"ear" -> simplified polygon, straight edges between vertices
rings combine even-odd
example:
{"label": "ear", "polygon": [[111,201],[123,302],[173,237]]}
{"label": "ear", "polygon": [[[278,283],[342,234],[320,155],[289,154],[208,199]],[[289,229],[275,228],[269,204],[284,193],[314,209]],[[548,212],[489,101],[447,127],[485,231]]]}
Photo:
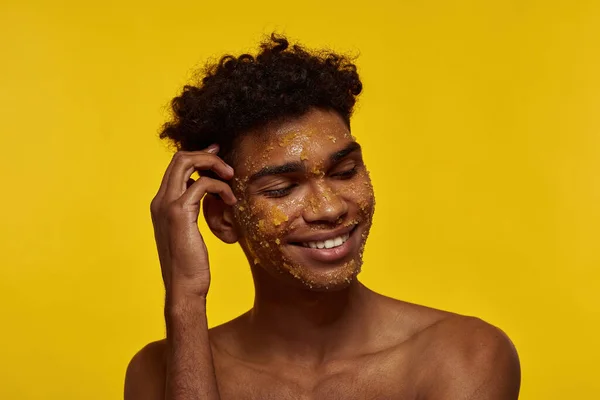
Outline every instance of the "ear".
{"label": "ear", "polygon": [[209,227],[215,236],[224,242],[230,244],[234,243],[238,241],[238,234],[234,223],[233,212],[233,207],[226,204],[223,201],[218,195],[208,194],[203,198],[203,209],[204,217]]}

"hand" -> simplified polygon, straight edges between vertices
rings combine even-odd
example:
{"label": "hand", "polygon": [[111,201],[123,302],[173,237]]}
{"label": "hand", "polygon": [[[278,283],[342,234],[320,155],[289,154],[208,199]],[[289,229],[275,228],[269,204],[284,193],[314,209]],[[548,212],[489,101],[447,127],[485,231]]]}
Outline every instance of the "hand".
{"label": "hand", "polygon": [[[180,151],[175,154],[166,171],[159,190],[151,203],[151,213],[164,284],[168,295],[174,290],[205,297],[207,295],[210,283],[210,273],[207,249],[198,227],[200,203],[206,193],[218,194],[227,205],[234,205],[237,201],[229,185],[222,181],[202,176],[202,171],[212,171],[225,180],[231,179],[234,174],[233,169],[215,154],[219,151],[218,145],[212,145],[203,151],[186,152]],[[200,174],[200,178],[195,181],[190,177],[196,169]]]}

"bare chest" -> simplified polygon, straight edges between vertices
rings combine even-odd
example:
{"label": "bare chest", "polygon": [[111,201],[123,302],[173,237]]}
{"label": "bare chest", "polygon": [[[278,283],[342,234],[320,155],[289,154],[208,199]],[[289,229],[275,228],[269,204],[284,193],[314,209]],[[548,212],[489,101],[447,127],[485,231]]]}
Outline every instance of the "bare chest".
{"label": "bare chest", "polygon": [[370,356],[347,362],[338,362],[316,368],[312,368],[291,364],[272,366],[256,366],[230,360],[216,360],[216,372],[222,399],[227,400],[258,399],[263,400],[322,400],[361,400],[370,399],[413,400],[417,398],[417,392],[414,382],[414,375],[408,365],[402,362],[402,357],[386,354],[384,355]]}

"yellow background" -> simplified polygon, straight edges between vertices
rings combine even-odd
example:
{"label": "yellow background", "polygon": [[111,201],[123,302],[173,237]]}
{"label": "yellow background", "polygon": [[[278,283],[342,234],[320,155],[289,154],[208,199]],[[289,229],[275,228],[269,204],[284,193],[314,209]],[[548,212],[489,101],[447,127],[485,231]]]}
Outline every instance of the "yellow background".
{"label": "yellow background", "polygon": [[[599,368],[600,164],[600,3],[596,1],[314,1],[120,2],[115,0],[87,4],[81,1],[2,1],[0,11],[0,158],[2,193],[0,200],[0,300],[2,307],[0,342],[0,399],[121,399],[124,373],[130,357],[147,342],[163,337],[162,289],[148,208],[170,155],[156,133],[165,118],[168,103],[206,58],[252,50],[262,35],[276,29],[311,46],[361,54],[357,62],[366,88],[353,122],[354,134],[361,140],[377,191],[377,211],[362,278],[371,288],[401,299],[477,316],[505,329],[519,350],[523,370],[522,399],[596,399],[600,390]],[[228,320],[250,307],[253,293],[248,269],[238,247],[223,245],[207,234],[214,276],[209,303],[211,326]]]}

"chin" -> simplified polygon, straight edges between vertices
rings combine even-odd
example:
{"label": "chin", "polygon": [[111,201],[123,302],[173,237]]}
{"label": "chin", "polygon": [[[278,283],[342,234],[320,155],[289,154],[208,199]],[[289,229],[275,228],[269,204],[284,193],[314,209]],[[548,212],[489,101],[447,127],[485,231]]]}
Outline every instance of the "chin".
{"label": "chin", "polygon": [[294,286],[299,286],[307,290],[318,292],[328,292],[339,291],[347,288],[357,279],[357,275],[360,273],[362,262],[353,259],[339,266],[331,268],[325,271],[320,268],[291,267],[288,271],[294,282]]}

